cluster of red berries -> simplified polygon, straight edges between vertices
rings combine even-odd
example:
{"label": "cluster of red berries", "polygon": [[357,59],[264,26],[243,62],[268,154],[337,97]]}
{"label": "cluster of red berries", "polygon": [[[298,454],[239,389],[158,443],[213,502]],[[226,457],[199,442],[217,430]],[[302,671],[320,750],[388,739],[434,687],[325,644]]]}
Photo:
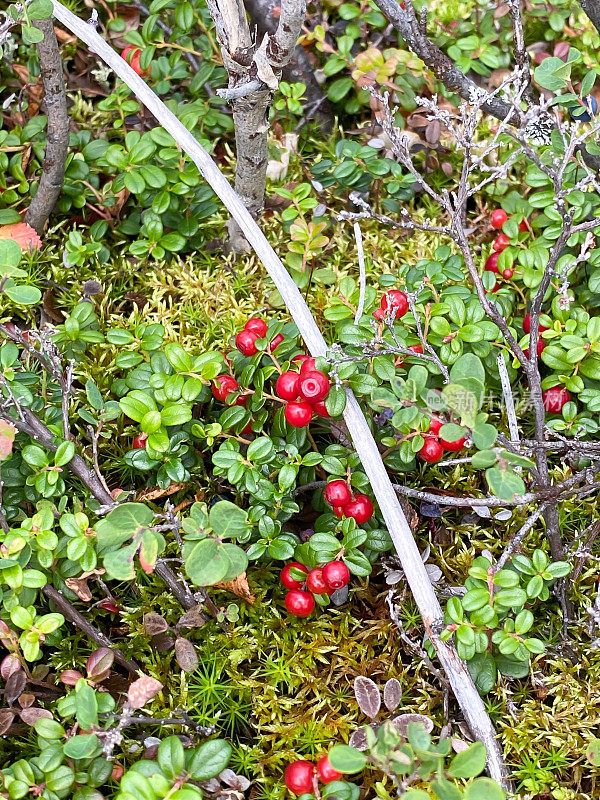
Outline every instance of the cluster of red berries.
{"label": "cluster of red berries", "polygon": [[150,70],[146,70],[142,69],[140,63],[141,49],[133,45],[129,45],[122,50],[121,55],[122,58],[127,61],[135,73],[140,76],[144,77],[150,74]]}
{"label": "cluster of red berries", "polygon": [[[310,570],[300,562],[292,562],[286,565],[281,571],[280,578],[282,585],[289,590],[285,598],[285,607],[289,613],[301,618],[306,618],[311,614],[315,606],[314,595],[329,595],[347,585],[350,579],[350,571],[344,562],[338,560],[329,562],[322,567],[317,567]],[[300,581],[291,574],[292,569],[297,573],[303,573],[306,577]]]}
{"label": "cluster of red berries", "polygon": [[325,402],[330,390],[330,383],[326,374],[316,369],[315,364],[315,359],[304,354],[293,356],[292,361],[300,364],[299,372],[289,370],[281,373],[276,382],[275,390],[278,397],[286,401],[284,412],[287,422],[294,427],[306,427],[312,419],[313,412],[322,417],[329,417]]}
{"label": "cluster of red berries", "polygon": [[[529,335],[531,328],[531,317],[529,311],[524,318],[523,323],[523,328],[525,333]],[[546,345],[546,343],[543,339],[539,338],[538,339],[536,350],[538,358],[539,358]],[[538,330],[540,334],[544,331],[549,330],[544,326],[539,323]],[[527,347],[523,352],[528,359],[529,357],[529,350]]]}
{"label": "cluster of red berries", "polygon": [[443,458],[444,451],[457,452],[461,450],[464,446],[466,441],[466,437],[462,437],[455,441],[449,442],[438,436],[439,432],[444,423],[440,420],[436,418],[431,418],[428,430],[424,435],[425,441],[418,453],[421,459],[429,463],[437,463]]}
{"label": "cluster of red berries", "polygon": [[[248,320],[242,330],[237,335],[235,339],[235,344],[238,350],[245,356],[254,356],[258,351],[256,344],[257,339],[264,338],[267,333],[267,324],[262,318],[256,317]],[[285,337],[281,334],[277,334],[270,343],[270,351],[274,351],[278,345],[283,342]]]}
{"label": "cluster of red berries", "polygon": [[346,482],[340,479],[336,479],[328,483],[324,490],[324,499],[331,506],[334,513],[339,518],[346,517],[350,517],[354,519],[358,525],[364,524],[372,517],[374,510],[373,504],[369,497],[363,494],[358,494],[354,495]]}
{"label": "cluster of red berries", "polygon": [[386,315],[391,315],[392,319],[402,318],[407,312],[409,308],[409,304],[406,294],[399,290],[390,290],[382,296],[380,306],[381,307],[373,312],[373,316],[379,321],[383,320]]}
{"label": "cluster of red berries", "polygon": [[[500,233],[496,238],[492,246],[494,252],[487,258],[484,268],[486,270],[502,276],[506,280],[510,280],[514,274],[513,268],[505,268],[501,274],[498,265],[499,256],[511,243],[510,237],[504,233]],[[496,230],[501,230],[505,222],[509,219],[509,215],[501,208],[493,211],[491,215],[491,226]],[[524,219],[519,225],[519,231],[525,231],[529,229]],[[491,292],[495,292],[501,287],[497,281]]]}
{"label": "cluster of red berries", "polygon": [[290,791],[297,795],[308,793],[314,793],[318,779],[324,784],[342,779],[342,774],[333,768],[329,760],[327,755],[322,755],[317,761],[316,768],[311,762],[304,760],[300,760],[290,763],[284,772],[284,780],[287,787]]}

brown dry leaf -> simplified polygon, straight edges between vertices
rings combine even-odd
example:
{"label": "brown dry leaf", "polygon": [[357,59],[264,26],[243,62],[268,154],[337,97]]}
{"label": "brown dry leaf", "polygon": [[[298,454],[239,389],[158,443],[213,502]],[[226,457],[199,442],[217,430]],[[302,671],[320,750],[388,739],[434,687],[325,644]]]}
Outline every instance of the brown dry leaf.
{"label": "brown dry leaf", "polygon": [[54,292],[54,288],[48,288],[43,295],[43,310],[46,316],[55,324],[61,324],[65,318],[61,310],[59,310],[56,304]]}
{"label": "brown dry leaf", "polygon": [[8,709],[2,708],[0,711],[0,736],[5,735],[9,730],[15,717],[14,713]]}
{"label": "brown dry leaf", "polygon": [[6,699],[9,704],[11,704],[20,697],[24,690],[27,682],[26,672],[20,671],[11,674],[5,684],[4,693]]}
{"label": "brown dry leaf", "polygon": [[77,42],[77,37],[70,33],[57,27],[54,28],[57,39],[60,44],[75,43]]}
{"label": "brown dry leaf", "polygon": [[188,628],[202,627],[208,619],[202,610],[202,606],[200,604],[192,608],[182,615],[177,624],[178,629],[183,627]]}
{"label": "brown dry leaf", "polygon": [[502,18],[506,16],[510,13],[510,8],[508,4],[504,3],[500,3],[497,7],[494,12],[494,19],[498,19]]}
{"label": "brown dry leaf", "polygon": [[21,663],[17,656],[9,653],[2,661],[0,665],[0,674],[5,681],[13,674],[21,670]]}
{"label": "brown dry leaf", "polygon": [[77,578],[67,578],[65,582],[68,588],[72,590],[83,602],[90,602],[92,599],[92,593],[88,585],[87,580],[90,577],[104,574],[105,570],[103,568],[98,570],[93,570],[90,572],[85,572]]}
{"label": "brown dry leaf", "polygon": [[34,705],[35,699],[35,695],[31,693],[23,693],[19,698],[19,703],[22,709],[28,708]]}
{"label": "brown dry leaf", "polygon": [[165,619],[161,615],[154,613],[149,613],[144,615],[143,619],[145,632],[150,636],[154,636],[163,633],[168,630],[169,626]]}
{"label": "brown dry leaf", "polygon": [[255,603],[256,598],[251,591],[248,584],[245,571],[232,581],[219,582],[215,584],[215,587],[224,589],[243,599],[251,605]]}
{"label": "brown dry leaf", "polygon": [[194,646],[190,641],[180,636],[175,642],[175,653],[177,661],[182,670],[186,672],[193,672],[198,666],[199,660]]}
{"label": "brown dry leaf", "polygon": [[139,492],[135,499],[136,502],[145,501],[150,501],[172,495],[185,487],[186,483],[175,483],[164,489],[157,487],[146,489]]}
{"label": "brown dry leaf", "polygon": [[37,707],[23,709],[19,714],[24,723],[30,726],[34,726],[37,721],[42,718],[52,719],[53,717],[52,713],[48,710]]}

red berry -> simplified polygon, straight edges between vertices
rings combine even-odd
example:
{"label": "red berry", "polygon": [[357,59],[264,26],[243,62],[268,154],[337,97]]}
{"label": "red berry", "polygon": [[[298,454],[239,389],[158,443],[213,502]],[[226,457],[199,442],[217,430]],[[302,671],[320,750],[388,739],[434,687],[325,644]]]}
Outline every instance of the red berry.
{"label": "red berry", "polygon": [[490,255],[487,259],[483,268],[487,271],[491,271],[495,273],[499,273],[498,265],[499,253],[495,252]]}
{"label": "red berry", "polygon": [[298,384],[298,389],[303,398],[311,402],[318,402],[324,400],[328,395],[330,386],[329,380],[325,374],[319,371],[312,372],[303,372],[300,376]]}
{"label": "red berry", "polygon": [[458,452],[464,447],[466,439],[465,437],[461,437],[460,439],[450,442],[445,441],[444,439],[440,439],[440,443],[444,449],[453,452]]}
{"label": "red berry", "polygon": [[419,344],[415,345],[413,345],[408,347],[407,349],[417,354],[423,354],[423,346]]}
{"label": "red berry", "polygon": [[308,355],[304,354],[297,354],[291,358],[292,363],[293,362],[298,362],[301,364],[305,361],[310,358]]}
{"label": "red berry", "polygon": [[286,404],[284,412],[285,418],[290,425],[298,428],[307,426],[310,422],[312,417],[312,407],[306,402],[302,401],[296,402],[293,401]]}
{"label": "red berry", "polygon": [[[530,333],[531,327],[531,316],[529,311],[524,318],[523,323],[523,328],[525,333]],[[540,333],[549,329],[541,324],[540,323],[538,328]]]}
{"label": "red berry", "polygon": [[[543,339],[538,339],[536,350],[538,358],[541,356],[542,352],[546,346],[547,343]],[[527,359],[529,357],[529,348],[525,348],[523,352]]]}
{"label": "red berry", "polygon": [[506,268],[508,269],[503,270],[502,275],[504,279],[508,280],[512,278],[514,274],[514,270],[510,268]]}
{"label": "red berry", "polygon": [[288,400],[294,400],[298,395],[298,387],[299,377],[298,373],[290,371],[286,371],[279,376],[276,383],[276,393],[281,399]]}
{"label": "red berry", "polygon": [[257,338],[259,338],[257,334],[251,331],[243,330],[236,335],[235,343],[238,350],[245,356],[252,356],[258,352],[255,343]]}
{"label": "red berry", "polygon": [[139,76],[145,76],[149,74],[149,71],[141,69],[140,61],[141,49],[133,45],[129,45],[121,51],[121,56],[132,68]]}
{"label": "red berry", "polygon": [[500,253],[510,245],[510,237],[503,233],[500,233],[493,244],[493,251]]}
{"label": "red berry", "polygon": [[250,394],[246,393],[241,393],[235,400],[233,404],[239,406],[244,407],[245,409]]}
{"label": "red berry", "polygon": [[301,591],[297,589],[292,589],[287,594],[285,598],[285,606],[288,612],[301,618],[306,618],[311,614],[315,606],[315,601],[313,596],[310,592]]}
{"label": "red berry", "polygon": [[444,423],[444,422],[436,418],[432,418],[429,423],[429,427],[427,432],[430,434],[437,435]]}
{"label": "red berry", "polygon": [[223,402],[225,401],[229,394],[235,391],[240,387],[236,380],[232,376],[225,374],[218,376],[212,383],[212,393],[215,398]]}
{"label": "red berry", "polygon": [[345,506],[352,498],[352,494],[345,481],[340,479],[336,479],[327,484],[324,490],[324,498],[327,503],[332,506]]}
{"label": "red berry", "polygon": [[332,510],[335,515],[339,518],[341,518],[345,515],[344,510],[344,506],[333,506]]}
{"label": "red berry", "polygon": [[246,323],[244,327],[245,330],[250,331],[257,334],[259,338],[264,338],[267,332],[267,323],[261,318],[250,318]]}
{"label": "red berry", "polygon": [[331,592],[335,591],[347,585],[350,579],[350,573],[348,568],[344,562],[340,561],[333,561],[326,564],[322,570],[322,576],[325,583]]}
{"label": "red berry", "polygon": [[429,463],[435,463],[441,460],[444,450],[442,444],[437,439],[431,438],[425,439],[425,442],[418,454],[423,460]]}
{"label": "red berry", "polygon": [[308,793],[312,793],[314,790],[313,781],[315,773],[315,767],[310,762],[303,760],[299,760],[290,764],[286,769],[284,775],[284,780],[286,785],[289,790],[297,795]]}
{"label": "red berry", "polygon": [[138,449],[146,449],[146,442],[148,437],[147,433],[142,432],[134,437],[132,444],[132,448],[137,450]]}
{"label": "red berry", "polygon": [[302,362],[300,369],[300,374],[302,375],[307,373],[316,371],[316,359],[313,357],[306,357]]}
{"label": "red berry", "polygon": [[298,581],[290,576],[290,570],[294,568],[308,574],[308,569],[303,565],[298,562],[292,562],[285,565],[281,571],[280,576],[280,580],[283,586],[288,589],[300,589],[302,585],[302,581]]}
{"label": "red berry", "polygon": [[317,771],[319,778],[323,784],[327,784],[333,781],[339,780],[342,778],[342,774],[333,768],[329,760],[327,755],[322,755],[317,762]]}
{"label": "red berry", "polygon": [[386,312],[391,311],[393,318],[401,318],[407,313],[409,306],[405,293],[399,290],[392,290],[383,295],[381,302],[381,308]]}
{"label": "red berry", "polygon": [[379,321],[383,320],[385,316],[385,311],[381,308],[379,308],[374,311],[372,315]]}
{"label": "red berry", "polygon": [[526,220],[522,220],[519,224],[519,228],[518,228],[520,232],[524,232],[529,230]]}
{"label": "red berry", "polygon": [[312,404],[312,408],[314,413],[321,417],[329,419],[330,415],[327,409],[324,401],[320,401]]}
{"label": "red berry", "polygon": [[359,525],[368,521],[373,514],[374,508],[373,504],[369,497],[363,494],[357,494],[351,501],[344,506],[344,514],[345,516],[354,518]]}
{"label": "red berry", "polygon": [[571,397],[570,394],[566,388],[559,386],[555,386],[543,392],[542,397],[545,410],[550,413],[560,413],[565,404],[570,401]]}
{"label": "red berry", "polygon": [[286,338],[281,334],[277,334],[273,339],[269,345],[271,352],[275,350],[284,340]]}
{"label": "red berry", "polygon": [[492,212],[491,217],[491,226],[496,229],[501,229],[503,225],[508,219],[508,214],[502,209],[497,209]]}
{"label": "red berry", "polygon": [[315,568],[308,573],[306,584],[308,590],[314,594],[327,594],[329,587],[325,582],[323,576],[323,570],[320,568]]}

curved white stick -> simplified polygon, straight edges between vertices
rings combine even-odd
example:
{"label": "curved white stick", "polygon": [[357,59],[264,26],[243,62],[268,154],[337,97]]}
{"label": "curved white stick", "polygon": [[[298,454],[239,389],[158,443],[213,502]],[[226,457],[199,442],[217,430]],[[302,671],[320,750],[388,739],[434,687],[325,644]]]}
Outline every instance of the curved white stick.
{"label": "curved white stick", "polygon": [[[414,539],[364,416],[352,392],[347,389],[347,402],[344,418],[356,449],[370,482],[424,623],[425,630],[433,643],[463,714],[474,736],[487,747],[489,775],[510,790],[508,774],[493,726],[465,665],[453,648],[440,640],[439,635],[443,626],[443,615]],[[326,356],[327,345],[304,299],[277,255],[235,192],[207,152],[177,118],[126,62],[102,39],[93,26],[81,20],[57,1],[53,0],[55,17],[89,46],[91,51],[101,57],[128,86],[194,162],[205,179],[235,219],[270,275],[286,304],[312,356]]]}

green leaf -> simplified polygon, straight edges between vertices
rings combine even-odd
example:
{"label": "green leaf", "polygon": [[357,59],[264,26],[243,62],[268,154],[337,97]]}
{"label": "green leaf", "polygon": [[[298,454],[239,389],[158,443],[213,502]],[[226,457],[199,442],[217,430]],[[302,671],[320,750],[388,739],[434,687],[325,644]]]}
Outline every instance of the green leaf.
{"label": "green leaf", "polygon": [[332,386],[325,401],[325,403],[328,413],[333,417],[338,417],[342,415],[346,405],[346,394],[344,388]]}
{"label": "green leaf", "polygon": [[525,484],[519,475],[511,468],[506,465],[501,467],[492,467],[486,470],[486,476],[490,489],[496,497],[506,500],[513,500],[516,495],[522,495],[525,491]]}
{"label": "green leaf", "polygon": [[449,782],[446,778],[443,776],[431,782],[431,786],[439,800],[462,800],[462,792],[457,786]]}
{"label": "green leaf", "polygon": [[448,774],[455,778],[474,778],[484,770],[486,762],[487,755],[485,746],[479,741],[471,744],[467,749],[460,752],[453,758],[448,769]]}
{"label": "green leaf", "polygon": [[176,736],[170,736],[161,742],[158,749],[157,760],[162,771],[167,777],[172,779],[180,775],[184,769],[185,757],[183,745],[180,739]]}
{"label": "green leaf", "polygon": [[216,739],[207,742],[200,746],[195,752],[188,766],[188,771],[194,780],[207,780],[217,776],[226,768],[232,753],[231,745],[227,741],[220,739]]}
{"label": "green leaf", "polygon": [[217,540],[206,538],[193,544],[192,548],[184,547],[184,560],[186,572],[192,581],[199,586],[209,586],[223,579],[229,569],[230,564],[226,554],[218,545]]}
{"label": "green leaf", "polygon": [[39,303],[42,297],[40,290],[35,287],[26,285],[19,285],[11,284],[7,281],[3,290],[8,297],[15,303],[18,305],[33,305]]}
{"label": "green leaf", "polygon": [[355,748],[348,745],[335,745],[329,752],[329,760],[333,768],[338,771],[344,773],[353,773],[361,771],[365,766],[367,762],[365,755],[360,751]]}
{"label": "green leaf", "polygon": [[589,762],[594,766],[600,766],[600,738],[595,738],[590,741],[586,746],[585,754]]}
{"label": "green leaf", "polygon": [[467,667],[480,694],[485,695],[493,689],[497,680],[497,669],[496,662],[493,655],[488,652],[483,653],[476,653],[467,663]]}
{"label": "green leaf", "polygon": [[467,786],[464,792],[464,800],[506,800],[506,795],[496,781],[486,777],[480,777]]}
{"label": "green leaf", "polygon": [[103,564],[109,575],[116,580],[132,580],[135,576],[135,570],[133,564],[133,560],[139,546],[137,541],[127,546],[117,550],[113,550],[105,554],[103,558]]}
{"label": "green leaf", "polygon": [[75,700],[76,718],[81,729],[88,730],[93,726],[98,724],[98,705],[96,692],[92,688],[84,679],[80,679],[75,688]]}
{"label": "green leaf", "polygon": [[452,423],[447,423],[442,426],[439,432],[440,438],[447,442],[454,442],[462,438],[467,435],[468,431],[466,428]]}
{"label": "green leaf", "polygon": [[59,446],[54,456],[54,461],[55,465],[60,467],[63,466],[71,461],[75,454],[75,445],[69,441],[64,441]]}
{"label": "green leaf", "polygon": [[247,533],[251,526],[248,522],[247,512],[229,501],[221,500],[214,504],[211,509],[209,515],[209,524],[213,531],[221,538],[231,538],[235,539],[240,537]]}
{"label": "green leaf", "polygon": [[472,458],[472,466],[476,469],[485,469],[496,463],[497,459],[497,455],[495,451],[486,449],[475,453]]}
{"label": "green leaf", "polygon": [[181,425],[190,421],[192,417],[192,410],[190,405],[180,402],[167,405],[160,411],[161,421],[164,426]]}
{"label": "green leaf", "polygon": [[85,735],[76,735],[71,737],[64,746],[63,750],[66,757],[77,759],[88,758],[92,758],[100,754],[101,750],[100,742],[95,734],[87,734]]}

